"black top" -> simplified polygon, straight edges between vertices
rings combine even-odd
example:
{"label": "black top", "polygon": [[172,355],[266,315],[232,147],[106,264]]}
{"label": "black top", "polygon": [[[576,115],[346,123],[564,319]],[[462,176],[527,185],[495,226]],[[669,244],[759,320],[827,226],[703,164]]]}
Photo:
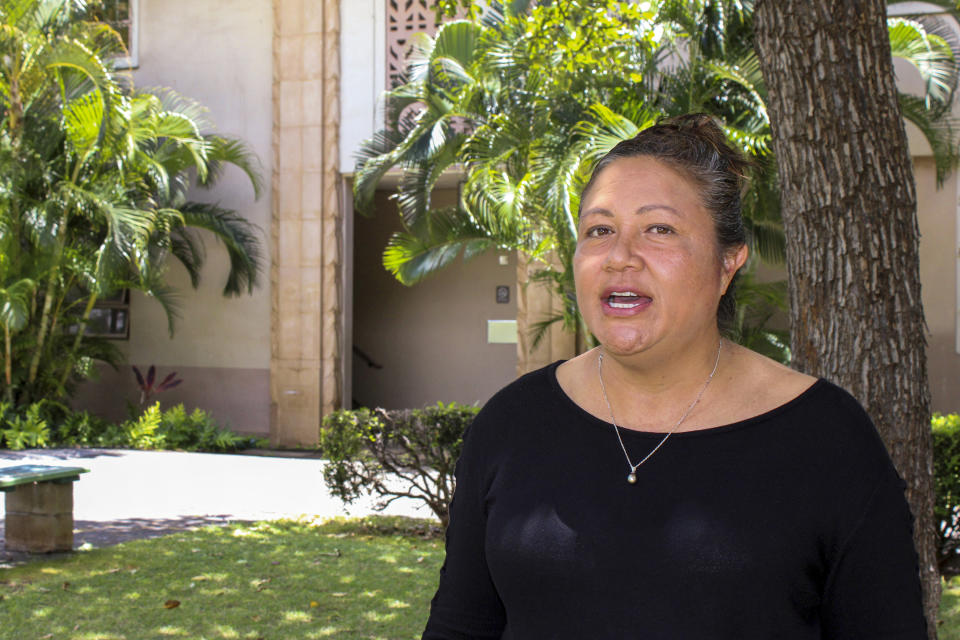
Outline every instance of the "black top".
{"label": "black top", "polygon": [[[423,639],[433,640],[461,638],[548,639],[739,640],[810,639],[926,640],[917,563],[911,536],[912,520],[903,492],[904,486],[867,414],[848,393],[823,379],[784,406],[735,424],[674,434],[638,471],[636,485],[625,481],[629,469],[611,425],[584,411],[563,392],[556,378],[557,363],[522,377],[495,395],[470,426],[457,469],[457,484],[446,541],[446,558]],[[664,435],[620,429],[633,461],[643,458]]]}

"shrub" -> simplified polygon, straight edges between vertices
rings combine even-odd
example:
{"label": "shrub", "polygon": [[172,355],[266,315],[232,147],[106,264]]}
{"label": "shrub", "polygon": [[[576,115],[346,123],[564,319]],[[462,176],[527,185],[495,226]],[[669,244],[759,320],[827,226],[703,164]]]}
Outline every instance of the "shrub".
{"label": "shrub", "polygon": [[188,414],[182,404],[164,411],[155,403],[139,414],[119,424],[109,422],[85,411],[74,411],[62,403],[45,400],[21,407],[0,402],[0,446],[15,449],[42,447],[89,447],[186,450],[223,452],[252,447],[264,446],[265,442],[255,438],[242,436],[220,427],[209,413],[197,408]]}
{"label": "shrub", "polygon": [[448,520],[448,506],[454,490],[454,468],[460,453],[464,432],[478,411],[478,407],[438,403],[423,409],[409,410],[360,409],[351,411],[343,410],[333,412],[324,418],[320,433],[320,450],[329,461],[324,470],[324,479],[331,492],[345,502],[350,503],[364,493],[381,497],[375,508],[382,509],[398,498],[406,497],[424,501],[446,528]]}
{"label": "shrub", "polygon": [[225,452],[261,444],[255,439],[239,435],[218,426],[211,414],[198,408],[188,414],[181,403],[161,414],[158,431],[166,448],[173,449],[195,450]]}
{"label": "shrub", "polygon": [[165,441],[164,433],[157,433],[161,425],[162,416],[159,401],[146,409],[139,418],[125,423],[125,428],[128,446],[139,449],[153,449],[162,448]]}
{"label": "shrub", "polygon": [[85,411],[70,411],[58,422],[54,421],[55,429],[54,441],[58,446],[71,447],[108,446],[101,443],[104,436],[112,428],[118,432],[118,439],[120,434],[116,427],[106,420]]}
{"label": "shrub", "polygon": [[4,427],[1,432],[8,448],[15,450],[48,446],[50,442],[50,431],[46,419],[42,414],[43,402],[28,405],[22,413],[18,414],[7,409],[8,405],[4,406]]}
{"label": "shrub", "polygon": [[945,575],[952,575],[960,573],[960,507],[960,415],[955,414],[943,415],[935,413],[931,421],[933,437],[934,453],[935,519],[938,525],[938,563],[941,573]]}

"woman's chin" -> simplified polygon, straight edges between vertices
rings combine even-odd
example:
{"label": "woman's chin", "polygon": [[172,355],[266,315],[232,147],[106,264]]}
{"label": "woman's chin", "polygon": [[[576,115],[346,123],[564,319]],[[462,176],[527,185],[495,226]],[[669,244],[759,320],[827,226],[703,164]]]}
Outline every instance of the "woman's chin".
{"label": "woman's chin", "polygon": [[595,335],[595,336],[605,352],[615,356],[628,356],[641,352],[651,345],[650,336],[643,333],[637,332],[623,333],[625,332],[617,332],[604,335]]}

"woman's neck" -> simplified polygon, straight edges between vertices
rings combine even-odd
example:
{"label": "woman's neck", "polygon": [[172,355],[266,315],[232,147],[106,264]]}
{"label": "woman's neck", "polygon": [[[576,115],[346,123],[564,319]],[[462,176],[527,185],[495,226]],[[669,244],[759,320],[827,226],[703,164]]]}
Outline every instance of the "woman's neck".
{"label": "woman's neck", "polygon": [[675,350],[667,356],[652,351],[626,356],[606,352],[601,345],[598,349],[598,361],[602,354],[602,365],[598,362],[598,378],[601,373],[606,396],[621,426],[652,431],[669,431],[704,389],[715,371],[721,369],[723,352],[721,339],[718,333],[713,336],[707,336],[680,350]]}

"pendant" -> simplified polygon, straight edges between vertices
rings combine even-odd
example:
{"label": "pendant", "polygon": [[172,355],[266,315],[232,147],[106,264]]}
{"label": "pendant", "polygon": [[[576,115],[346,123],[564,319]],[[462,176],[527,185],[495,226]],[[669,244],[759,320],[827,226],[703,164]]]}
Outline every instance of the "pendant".
{"label": "pendant", "polygon": [[630,484],[635,484],[637,479],[635,472],[631,471],[628,475],[627,478],[627,482]]}

